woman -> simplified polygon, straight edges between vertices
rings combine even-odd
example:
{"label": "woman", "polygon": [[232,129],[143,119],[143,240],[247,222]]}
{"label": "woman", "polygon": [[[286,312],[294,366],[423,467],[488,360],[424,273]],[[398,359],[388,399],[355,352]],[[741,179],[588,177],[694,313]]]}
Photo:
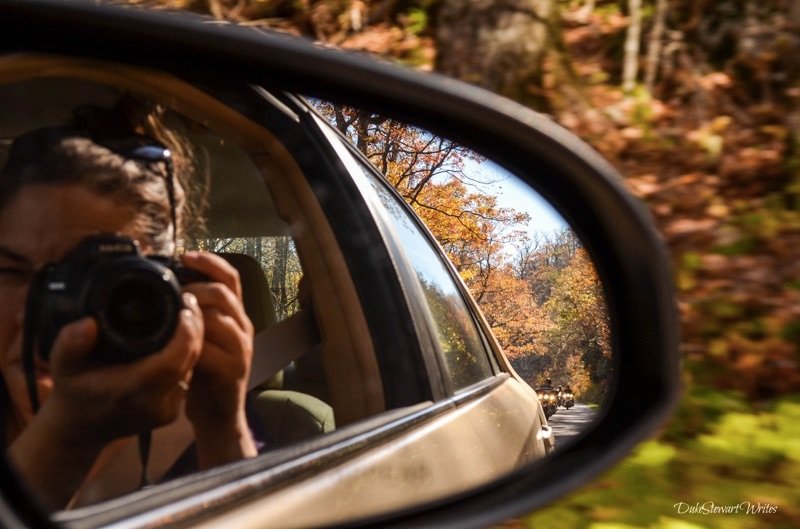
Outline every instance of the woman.
{"label": "woman", "polygon": [[[178,142],[160,126],[155,107],[143,112],[139,101],[126,96],[114,110],[84,112],[71,125],[35,131],[15,140],[0,179],[0,363],[7,454],[27,484],[49,508],[65,508],[135,490],[142,467],[137,460],[136,436],[163,426],[178,431],[181,417],[192,438],[200,470],[257,454],[245,417],[245,397],[252,352],[252,326],[244,311],[238,274],[229,264],[214,254],[187,252],[180,258],[185,266],[206,275],[210,280],[183,286],[183,305],[174,335],[164,348],[130,363],[97,362],[91,354],[98,337],[98,323],[89,316],[61,327],[46,363],[36,354],[35,391],[42,406],[34,412],[22,362],[26,299],[32,277],[48,263],[58,262],[84,238],[99,233],[118,233],[137,240],[143,254],[172,255],[190,215],[183,187],[189,164]],[[171,159],[145,160],[114,149],[120,137],[170,146]],[[166,452],[175,435],[160,435],[158,430],[153,438],[152,454]],[[150,470],[157,478],[167,474],[164,460],[160,469]]]}

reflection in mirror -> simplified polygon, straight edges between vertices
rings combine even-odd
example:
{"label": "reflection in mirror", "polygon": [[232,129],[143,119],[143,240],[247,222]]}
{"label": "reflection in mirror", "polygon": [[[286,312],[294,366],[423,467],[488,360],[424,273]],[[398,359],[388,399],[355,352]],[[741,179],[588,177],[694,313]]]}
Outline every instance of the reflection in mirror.
{"label": "reflection in mirror", "polygon": [[[613,368],[608,315],[600,279],[578,236],[548,202],[517,177],[474,151],[421,129],[370,112],[312,99],[313,106],[336,128],[347,137],[424,222],[446,254],[481,309],[492,332],[517,374],[537,392],[543,411],[556,437],[556,449],[564,446],[589,427],[608,394]],[[437,308],[447,304],[440,301],[457,297],[444,294],[434,276],[445,273],[440,265],[431,263],[435,256],[414,244],[413,227],[399,215],[392,214],[405,247],[414,249],[410,259],[419,273],[435,319],[451,330],[439,333],[457,342],[442,347],[447,350],[476,350],[468,341],[478,339],[467,332],[453,332],[453,323]],[[467,363],[450,370],[456,387],[465,387],[483,376],[473,354]],[[385,207],[392,203],[389,199],[381,198]],[[379,197],[387,192],[376,186]]]}

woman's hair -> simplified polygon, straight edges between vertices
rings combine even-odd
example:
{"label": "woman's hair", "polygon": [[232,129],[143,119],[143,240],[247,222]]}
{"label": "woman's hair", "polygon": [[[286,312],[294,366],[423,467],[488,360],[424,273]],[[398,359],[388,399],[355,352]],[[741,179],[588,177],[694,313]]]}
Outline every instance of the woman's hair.
{"label": "woman's hair", "polygon": [[[136,229],[142,241],[157,253],[173,252],[171,224],[172,220],[168,178],[172,178],[177,238],[183,237],[187,228],[198,224],[196,212],[186,197],[187,184],[192,172],[192,158],[187,146],[178,134],[163,125],[164,107],[126,93],[113,108],[83,107],[76,111],[71,123],[38,129],[17,137],[11,147],[5,167],[0,172],[0,209],[25,185],[82,185],[135,212]],[[145,160],[120,147],[144,144],[163,147],[169,150],[170,160]]]}

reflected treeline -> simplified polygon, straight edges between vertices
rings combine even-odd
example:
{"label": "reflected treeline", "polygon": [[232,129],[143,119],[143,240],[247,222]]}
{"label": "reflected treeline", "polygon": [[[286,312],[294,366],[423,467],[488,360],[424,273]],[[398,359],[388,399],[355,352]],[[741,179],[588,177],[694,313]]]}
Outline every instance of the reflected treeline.
{"label": "reflected treeline", "polygon": [[485,379],[490,368],[486,360],[486,352],[480,337],[477,333],[473,322],[460,297],[453,295],[447,296],[435,284],[422,280],[422,287],[436,327],[439,344],[446,362],[450,379],[456,388],[462,388]]}
{"label": "reflected treeline", "polygon": [[551,378],[554,385],[570,385],[579,400],[589,403],[601,403],[606,393],[612,369],[609,321],[601,284],[590,258],[572,230],[565,230],[550,237],[537,240],[519,250],[515,258],[514,272],[525,287],[522,297],[528,299],[531,333],[529,337],[505,334],[506,350],[515,369],[532,385],[539,385],[547,378]]}
{"label": "reflected treeline", "polygon": [[302,271],[293,239],[288,236],[274,236],[270,237],[246,237],[201,239],[194,241],[194,249],[213,252],[226,253],[243,253],[256,259],[265,275],[271,296],[273,310],[278,321],[285,319],[299,310],[298,284],[302,276]]}

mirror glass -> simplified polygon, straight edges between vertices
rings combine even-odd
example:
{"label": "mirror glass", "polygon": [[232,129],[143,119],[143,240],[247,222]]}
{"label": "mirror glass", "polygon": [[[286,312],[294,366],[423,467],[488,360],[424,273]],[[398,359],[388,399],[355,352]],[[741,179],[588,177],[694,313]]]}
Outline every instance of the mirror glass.
{"label": "mirror glass", "polygon": [[[515,175],[479,153],[411,125],[359,109],[242,87],[242,95],[205,93],[161,73],[50,59],[17,57],[0,64],[0,280],[5,453],[20,477],[61,522],[105,519],[110,506],[155,500],[151,487],[227,465],[239,465],[239,477],[258,470],[277,489],[268,516],[310,525],[377,514],[461,492],[556,451],[590,427],[610,390],[613,362],[602,284],[580,239],[552,206]],[[310,476],[302,462],[326,455],[329,465]],[[296,484],[287,487],[278,465],[296,471]],[[339,501],[367,488],[371,501]],[[374,453],[363,447],[384,446],[387,434],[394,436],[390,448]],[[315,501],[332,507],[310,512],[302,506]],[[53,468],[65,469],[57,483],[48,477]],[[418,431],[409,426],[411,418],[426,425]]]}
{"label": "mirror glass", "polygon": [[517,375],[537,391],[545,414],[561,448],[587,428],[608,394],[613,368],[608,316],[601,281],[577,234],[551,204],[518,177],[470,149],[419,128],[360,109],[309,99],[317,110],[358,149],[419,216],[436,239],[481,310],[493,334]]}

